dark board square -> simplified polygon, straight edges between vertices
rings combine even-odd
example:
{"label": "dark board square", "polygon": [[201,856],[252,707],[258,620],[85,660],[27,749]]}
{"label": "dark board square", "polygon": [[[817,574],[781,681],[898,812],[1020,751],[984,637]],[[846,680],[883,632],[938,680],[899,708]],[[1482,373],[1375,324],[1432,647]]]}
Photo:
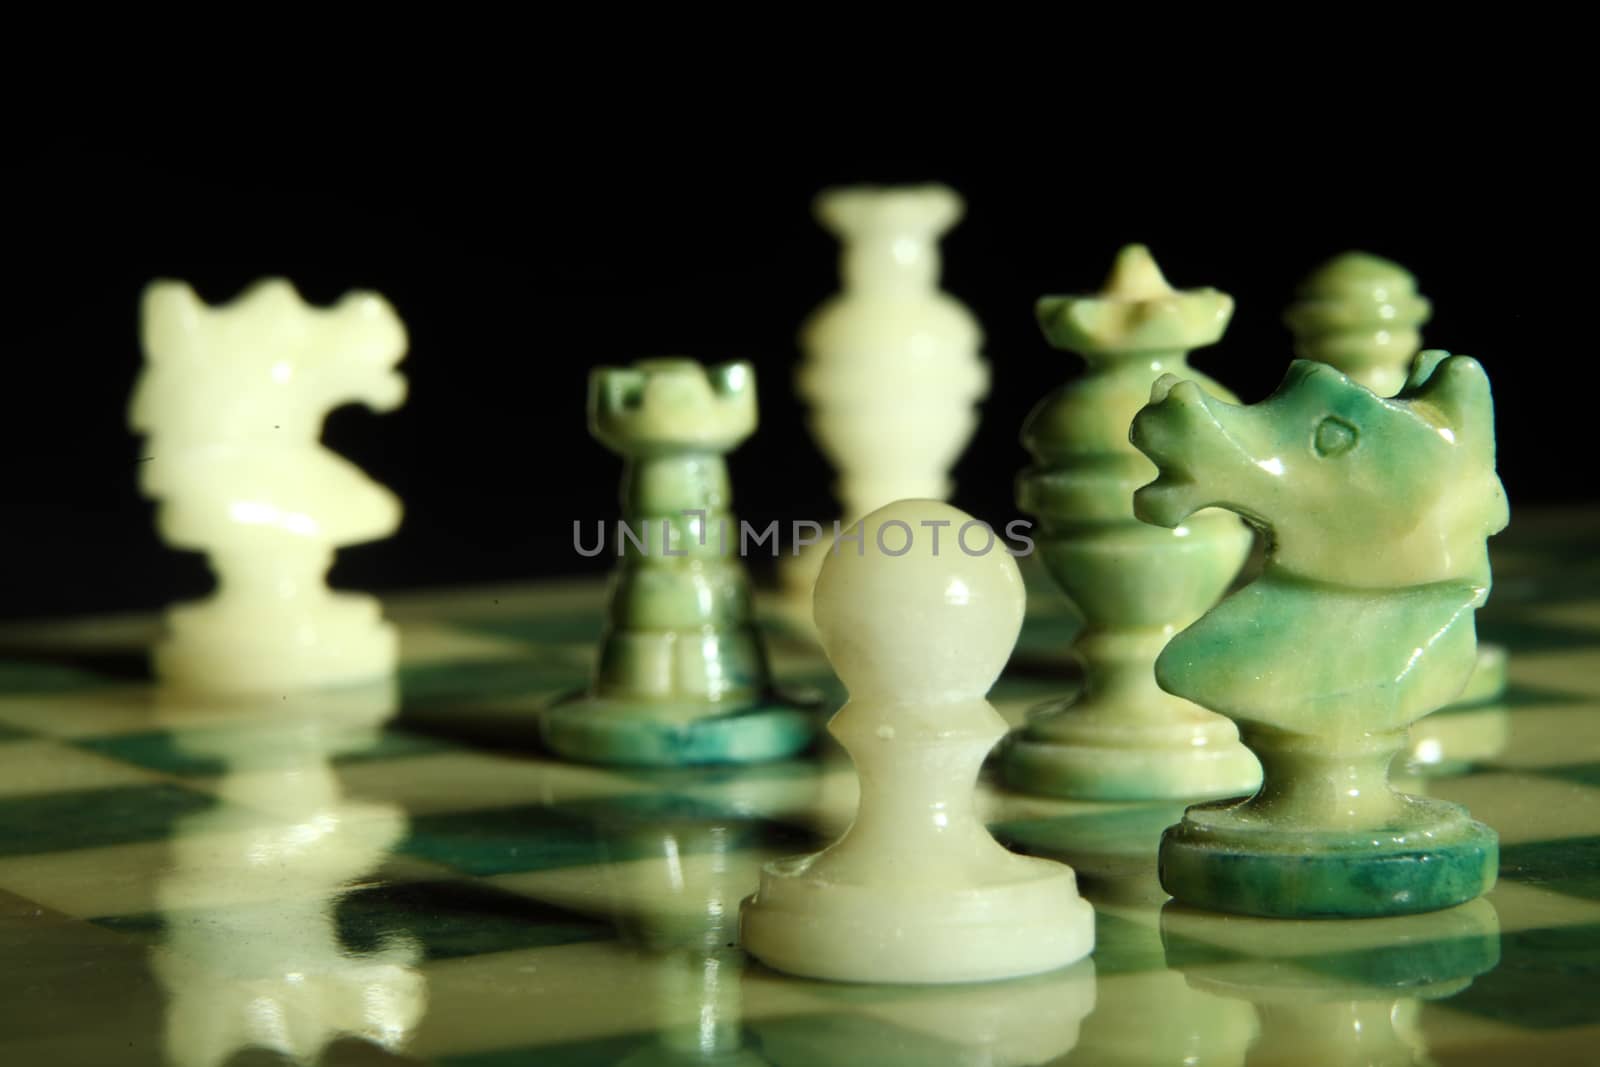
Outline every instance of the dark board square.
{"label": "dark board square", "polygon": [[1464,976],[1480,975],[1492,969],[1499,959],[1498,933],[1488,933],[1372,946],[1356,950],[1303,957],[1297,962],[1308,971],[1338,979],[1343,983],[1379,990],[1400,990],[1426,987],[1460,980]]}
{"label": "dark board square", "polygon": [[609,1067],[634,1061],[632,1057],[640,1057],[637,1062],[670,1064],[665,1048],[660,1048],[660,1059],[644,1058],[656,1046],[656,1035],[635,1033],[550,1045],[520,1047],[485,1051],[456,1056],[446,1056],[435,1061],[438,1067],[593,1067]]}
{"label": "dark board square", "polygon": [[1600,900],[1600,836],[1521,843],[1501,846],[1500,874],[1502,878],[1592,900]]}
{"label": "dark board square", "polygon": [[0,659],[0,694],[11,696],[33,696],[88,691],[143,678],[148,675],[140,655],[138,665],[118,657],[92,665],[12,659]]}
{"label": "dark board square", "polygon": [[496,1050],[440,1059],[441,1067],[612,1067],[618,1063],[675,1064],[767,1063],[849,1067],[927,1067],[932,1064],[980,1062],[974,1050],[964,1050],[933,1037],[863,1015],[846,1012],[785,1017],[757,1022],[741,1029],[730,1027],[718,1031],[708,1047],[702,1034],[634,1033],[552,1045]]}
{"label": "dark board square", "polygon": [[1510,682],[1502,698],[1497,703],[1513,711],[1528,707],[1547,708],[1554,706],[1581,707],[1586,709],[1595,703],[1595,698],[1585,694],[1531,685],[1521,682]]}
{"label": "dark board square", "polygon": [[461,630],[518,641],[537,646],[569,644],[597,644],[601,637],[604,625],[604,613],[599,609],[590,611],[569,611],[533,616],[486,619],[472,619],[455,621],[451,624]]}
{"label": "dark board square", "polygon": [[830,1013],[780,1017],[751,1023],[745,1045],[770,1063],[825,1064],[846,1067],[924,1067],[941,1064],[990,1062],[980,1054],[981,1035],[973,1035],[974,1048],[963,1048],[933,1035],[905,1028],[865,1014]]}
{"label": "dark board square", "polygon": [[219,776],[246,766],[252,771],[287,770],[329,760],[335,765],[396,759],[442,751],[454,746],[442,740],[404,730],[353,731],[345,738],[307,737],[299,724],[289,721],[277,727],[236,727],[222,726],[185,730],[167,730],[76,739],[71,744],[123,762],[181,777]]}
{"label": "dark board square", "polygon": [[1081,856],[1112,855],[1131,857],[1146,856],[1153,870],[1162,832],[1182,819],[1185,809],[1183,802],[1154,801],[1103,810],[1083,811],[1065,815],[1003,821],[990,826],[991,833],[1010,847],[1050,858],[1059,858],[1071,863]]}
{"label": "dark board square", "polygon": [[[1166,964],[1169,969],[1186,971],[1202,969],[1212,965],[1232,963],[1260,958],[1235,947],[1217,943],[1188,935],[1164,923],[1160,933]],[[1166,908],[1179,908],[1175,903],[1169,903]],[[1293,958],[1277,962],[1294,962]]]}
{"label": "dark board square", "polygon": [[489,810],[424,815],[413,818],[407,837],[396,850],[476,876],[483,876],[595,864],[610,860],[588,821],[555,808],[534,805]]}
{"label": "dark board square", "polygon": [[[1095,918],[1096,936],[1093,958],[1096,976],[1107,977],[1114,975],[1166,970],[1168,965],[1162,932],[1158,927],[1143,925],[1096,908]],[[1204,947],[1196,943],[1187,947],[1191,962]]]}
{"label": "dark board square", "polygon": [[15,856],[86,849],[162,839],[171,835],[179,819],[218,807],[216,799],[175,785],[163,783],[96,790],[0,798],[0,856]]}
{"label": "dark board square", "polygon": [[1581,784],[1600,787],[1600,761],[1565,766],[1539,769],[1537,773],[1545,777],[1552,777]]}
{"label": "dark board square", "polygon": [[1525,618],[1509,619],[1486,618],[1478,622],[1478,640],[1504,645],[1511,653],[1557,651],[1579,649],[1600,646],[1600,631],[1582,628],[1578,626],[1537,621]]}
{"label": "dark board square", "polygon": [[368,744],[337,754],[332,761],[337,766],[397,760],[458,749],[460,746],[445,739],[401,729],[387,728],[382,731]]}
{"label": "dark board square", "polygon": [[[342,949],[356,957],[380,953],[392,945],[415,943],[429,960],[435,960],[614,938],[612,925],[492,887],[464,882],[428,881],[364,886],[329,900]],[[147,946],[159,943],[173,926],[226,929],[254,923],[259,904],[236,907],[199,908],[176,911],[104,916],[91,920],[95,925],[134,937]]]}
{"label": "dark board square", "polygon": [[[160,1028],[167,998],[149,966],[149,955],[143,944],[0,891],[0,944],[6,948],[0,970],[0,1063],[10,1067],[103,1064],[107,1048],[116,1050],[116,1064],[154,1064],[161,1061],[154,1053],[162,1046]],[[115,1041],[104,1040],[107,1034],[117,1034]],[[29,1052],[18,1053],[19,1044]]]}
{"label": "dark board square", "polygon": [[523,696],[581,688],[589,682],[589,671],[585,666],[563,657],[536,654],[511,660],[447,662],[402,666],[399,678],[403,705],[407,708],[466,700],[470,701]]}
{"label": "dark board square", "polygon": [[632,794],[549,806],[535,805],[415,817],[400,851],[477,877],[622,862],[664,855],[669,851],[685,855],[766,847],[799,852],[818,845],[816,837],[805,830],[779,822],[750,817],[710,801],[673,794]]}
{"label": "dark board square", "polygon": [[150,945],[158,941],[167,928],[167,918],[163,912],[143,912],[134,914],[101,916],[87,920],[96,925],[138,938]]}
{"label": "dark board square", "polygon": [[1471,986],[1447,1001],[1449,1008],[1526,1027],[1540,1029],[1588,1026],[1600,1023],[1600,923],[1521,931],[1502,935],[1500,963],[1494,970],[1477,978]]}
{"label": "dark board square", "polygon": [[[712,796],[695,796],[666,792],[648,792],[589,798],[562,805],[562,810],[586,820],[611,862],[631,859],[764,849],[788,853],[817,851],[829,842],[806,827],[754,814],[737,803]],[[702,786],[711,787],[726,781],[760,779],[774,781],[789,777],[804,765],[791,762],[769,764],[754,768],[702,768]]]}
{"label": "dark board square", "polygon": [[435,960],[607,939],[615,936],[611,925],[487,886],[461,882],[392,883],[350,892],[338,900],[335,913],[341,940],[352,953],[376,952],[397,936],[411,939],[420,945],[427,959]]}
{"label": "dark board square", "polygon": [[403,1049],[390,1050],[365,1038],[349,1035],[339,1035],[331,1038],[326,1045],[316,1051],[309,1060],[301,1056],[257,1046],[249,1046],[232,1052],[227,1059],[214,1067],[304,1067],[308,1062],[320,1067],[420,1067],[421,1061],[405,1053]]}

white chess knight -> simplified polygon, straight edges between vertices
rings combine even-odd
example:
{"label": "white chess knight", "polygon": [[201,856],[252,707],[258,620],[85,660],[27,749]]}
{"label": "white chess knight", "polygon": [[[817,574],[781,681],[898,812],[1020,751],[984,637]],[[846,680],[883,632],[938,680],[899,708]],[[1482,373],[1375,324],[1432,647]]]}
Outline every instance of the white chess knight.
{"label": "white chess knight", "polygon": [[[978,355],[984,335],[969,309],[939,288],[939,237],[961,218],[964,203],[954,191],[941,185],[897,187],[849,187],[824,191],[815,202],[816,217],[841,240],[841,290],[818,307],[802,328],[803,362],[797,373],[797,391],[810,406],[810,429],[837,474],[835,494],[840,504],[842,528],[884,504],[901,499],[947,499],[952,489],[950,470],[976,430],[978,403],[989,390],[988,366]],[[830,526],[813,550],[788,558],[782,580],[791,593],[807,600],[833,535]]]}
{"label": "white chess knight", "polygon": [[169,684],[198,690],[252,692],[340,684],[385,676],[397,665],[397,637],[372,597],[329,591],[324,580],[336,548],[389,536],[401,521],[400,500],[318,442],[325,416],[336,407],[358,401],[383,412],[401,405],[407,382],[394,368],[406,350],[406,331],[391,306],[375,292],[353,292],[326,310],[308,306],[286,280],[261,281],[228,305],[207,306],[182,282],[159,281],[146,288],[142,310],[142,340],[148,361],[131,403],[131,426],[147,436],[140,487],[159,502],[158,527],[171,545],[208,552],[219,586],[211,598],[174,607],[168,614],[169,636],[155,651],[155,671]]}

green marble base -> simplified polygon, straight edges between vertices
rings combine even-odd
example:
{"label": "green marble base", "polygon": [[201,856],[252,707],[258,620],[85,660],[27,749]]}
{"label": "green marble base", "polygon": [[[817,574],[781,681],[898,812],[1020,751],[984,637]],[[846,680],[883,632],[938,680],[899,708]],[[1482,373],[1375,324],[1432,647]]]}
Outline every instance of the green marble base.
{"label": "green marble base", "polygon": [[1476,821],[1460,806],[1428,798],[1402,795],[1403,808],[1394,825],[1370,830],[1274,829],[1250,814],[1243,799],[1192,806],[1181,822],[1164,832],[1159,855],[1159,874],[1163,888],[1182,904],[1228,913],[1280,918],[1358,918],[1430,912],[1460,904],[1482,895],[1494,885],[1498,864],[1498,837],[1492,829]]}
{"label": "green marble base", "polygon": [[544,711],[539,718],[540,739],[546,748],[559,756],[580,762],[634,766],[679,766],[759,763],[787,758],[801,752],[815,740],[821,726],[820,699],[805,695],[772,694],[747,703],[729,702],[725,706],[631,701],[579,693],[559,700]]}

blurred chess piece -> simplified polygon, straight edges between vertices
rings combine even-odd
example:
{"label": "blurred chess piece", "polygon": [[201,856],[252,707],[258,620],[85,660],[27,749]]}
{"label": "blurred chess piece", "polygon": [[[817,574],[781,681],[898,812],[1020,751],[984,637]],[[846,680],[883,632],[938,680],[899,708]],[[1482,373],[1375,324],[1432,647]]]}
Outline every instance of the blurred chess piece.
{"label": "blurred chess piece", "polygon": [[1430,318],[1432,309],[1429,300],[1418,292],[1415,278],[1399,264],[1368,253],[1348,252],[1326,261],[1301,282],[1294,301],[1283,318],[1294,336],[1296,357],[1328,363],[1382,397],[1392,397],[1403,388],[1413,359],[1421,349],[1421,328]]}
{"label": "blurred chess piece", "polygon": [[1411,727],[1407,746],[1397,756],[1390,775],[1395,787],[1409,793],[1427,794],[1430,780],[1465,774],[1475,766],[1491,760],[1505,750],[1511,736],[1511,714],[1506,704],[1497,702],[1450,705],[1415,722]]}
{"label": "blurred chess piece", "polygon": [[703,1064],[724,1067],[752,1067],[769,1062],[748,1041],[742,983],[748,960],[736,947],[739,899],[756,883],[757,865],[773,845],[795,837],[787,823],[814,808],[818,783],[811,774],[773,774],[764,768],[731,767],[644,771],[654,788],[650,793],[566,800],[557,789],[548,801],[567,804],[587,815],[606,861],[606,914],[654,984],[647,1037],[620,1062],[626,1066]]}
{"label": "blurred chess piece", "polygon": [[731,489],[725,458],[757,425],[756,385],[750,365],[739,361],[707,369],[691,359],[644,359],[627,368],[599,367],[591,374],[588,404],[591,434],[624,459],[622,502],[624,521],[617,530],[620,560],[612,583],[607,625],[591,686],[553,702],[540,716],[540,735],[547,748],[571,760],[607,764],[664,766],[752,763],[785,758],[810,745],[818,729],[815,710],[807,699],[795,699],[776,692],[752,609],[748,578],[739,555],[741,526],[731,513]]}
{"label": "blurred chess piece", "polygon": [[751,1067],[768,1062],[746,1041],[741,980],[747,961],[733,946],[737,940],[737,903],[754,871],[740,868],[741,859],[730,852],[741,820],[688,804],[676,814],[635,812],[632,819],[607,818],[601,828],[603,842],[630,862],[612,865],[612,918],[624,940],[653,979],[650,1036],[620,1062],[629,1067],[647,1064],[714,1064],[726,1067]]}
{"label": "blurred chess piece", "polygon": [[[977,405],[989,389],[989,370],[979,355],[983,331],[968,309],[938,287],[940,266],[939,237],[959,220],[965,208],[959,195],[946,186],[839,187],[821,192],[814,205],[816,218],[843,243],[840,266],[842,290],[825,301],[803,324],[800,340],[804,358],[796,377],[797,392],[810,407],[810,428],[815,441],[836,472],[841,530],[890,501],[912,498],[945,500],[951,492],[950,470],[977,428]],[[833,524],[826,523],[817,542],[782,559],[781,579],[798,619],[809,629],[811,590],[833,540]]]}
{"label": "blurred chess piece", "polygon": [[[1413,360],[1422,347],[1421,329],[1433,313],[1430,301],[1418,292],[1415,277],[1399,264],[1364,252],[1346,252],[1323,263],[1299,285],[1295,302],[1285,312],[1285,321],[1294,336],[1296,356],[1330,364],[1382,397],[1393,397],[1402,389]],[[1480,643],[1476,667],[1463,693],[1442,711],[1481,705],[1501,699],[1507,686],[1507,653],[1502,646]]]}
{"label": "blurred chess piece", "polygon": [[1013,809],[1021,800],[1025,815],[990,825],[1005,845],[1027,854],[1062,861],[1072,866],[1097,913],[1097,958],[1112,961],[1113,987],[1100,993],[1095,1010],[1084,1020],[1073,1061],[1104,1067],[1144,1067],[1151,1064],[1203,1064],[1209,1067],[1237,1067],[1258,1031],[1251,1006],[1198,989],[1167,964],[1160,933],[1160,908],[1169,898],[1158,882],[1157,849],[1163,829],[1182,814],[1183,804],[1096,805],[1090,808],[1050,799],[1007,794],[1002,801]]}
{"label": "blurred chess piece", "polygon": [[345,800],[330,761],[341,752],[369,748],[397,703],[393,686],[383,684],[298,699],[287,708],[278,700],[228,706],[167,694],[157,712],[186,756],[220,762],[226,770],[217,786],[223,805],[182,819],[171,842],[173,861],[156,889],[167,932],[150,965],[168,994],[166,1037],[168,1057],[179,1067],[219,1067],[244,1048],[267,1048],[299,1063],[316,1063],[332,1040],[351,1035],[392,1051],[403,1047],[426,1009],[426,982],[416,969],[421,951],[407,937],[391,938],[374,952],[354,954],[340,943],[333,914],[338,897],[355,881],[378,866],[406,831],[405,815],[395,807]]}
{"label": "blurred chess piece", "polygon": [[1084,665],[1082,689],[1036,707],[1002,750],[1000,765],[1005,783],[1022,792],[1096,800],[1164,799],[1250,792],[1260,783],[1260,767],[1227,719],[1157,687],[1152,664],[1172,634],[1195,620],[1222,595],[1246,558],[1252,536],[1241,520],[1217,510],[1204,510],[1175,530],[1162,530],[1135,518],[1132,495],[1156,470],[1128,441],[1129,426],[1163,372],[1196,378],[1226,396],[1221,387],[1187,365],[1188,351],[1218,341],[1232,315],[1233,298],[1215,289],[1173,290],[1144,245],[1129,245],[1121,250],[1099,294],[1042,297],[1036,307],[1040,325],[1051,345],[1083,355],[1088,369],[1041,400],[1023,423],[1022,439],[1035,460],[1018,478],[1018,505],[1039,520],[1034,536],[1043,565],[1086,620],[1072,648]]}
{"label": "blurred chess piece", "polygon": [[393,368],[406,350],[406,331],[390,305],[376,293],[352,292],[331,309],[308,307],[286,280],[260,282],[230,304],[208,307],[183,282],[156,281],[143,294],[142,335],[147,361],[131,402],[131,426],[148,437],[140,487],[159,502],[158,526],[174,547],[207,552],[219,583],[208,599],[173,607],[168,616],[169,636],[155,649],[155,670],[168,684],[190,690],[243,693],[290,690],[378,679],[395,670],[398,640],[373,597],[329,591],[324,581],[336,548],[389,536],[399,525],[402,505],[394,495],[318,442],[325,416],[350,401],[389,412],[406,398],[406,382]]}
{"label": "blurred chess piece", "polygon": [[[1086,958],[1069,967],[1034,976],[976,985],[936,986],[854,986],[843,996],[837,988],[798,979],[787,979],[785,989],[828,1006],[823,1018],[790,1012],[750,1021],[762,1052],[777,1067],[812,1067],[819,1064],[914,1064],[923,1067],[1019,1067],[1060,1062],[1075,1051],[1097,1012],[1095,967]],[[1138,1024],[1148,1030],[1161,1026],[1145,1016]],[[1081,1062],[1099,1064],[1105,1060],[1086,1058]]]}
{"label": "blurred chess piece", "polygon": [[1187,981],[1183,972],[1167,965],[1163,952],[1158,909],[1147,904],[1126,907],[1108,906],[1096,897],[1095,908],[1116,924],[1108,929],[1101,951],[1119,960],[1115,989],[1102,994],[1096,1011],[1085,1021],[1077,1047],[1082,1062],[1100,1067],[1145,1067],[1152,1064],[1203,1064],[1209,1067],[1236,1067],[1246,1062],[1246,1053],[1259,1034],[1256,1016],[1250,1005]]}
{"label": "blurred chess piece", "polygon": [[1422,1003],[1456,995],[1499,963],[1499,921],[1492,904],[1481,898],[1442,912],[1374,919],[1297,921],[1217,916],[1170,904],[1161,911],[1161,933],[1169,965],[1183,972],[1193,990],[1254,1005],[1260,1030],[1244,1062],[1251,1065],[1288,1064],[1310,1067],[1356,1064],[1433,1065],[1419,1016]]}

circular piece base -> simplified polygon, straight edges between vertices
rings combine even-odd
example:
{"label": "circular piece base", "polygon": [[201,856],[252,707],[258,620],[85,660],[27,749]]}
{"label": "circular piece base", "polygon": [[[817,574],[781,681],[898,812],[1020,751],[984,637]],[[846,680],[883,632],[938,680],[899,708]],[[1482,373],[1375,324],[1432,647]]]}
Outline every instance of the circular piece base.
{"label": "circular piece base", "polygon": [[157,645],[152,657],[155,676],[172,689],[194,692],[245,695],[336,687],[370,682],[393,675],[399,664],[399,639],[395,628],[377,616],[375,601],[370,618],[357,617],[355,613],[322,621],[306,640],[303,628],[260,626],[250,629],[173,614],[171,636]]}
{"label": "circular piece base", "polygon": [[579,693],[557,701],[539,715],[539,734],[544,747],[566,759],[599,764],[638,766],[670,766],[759,763],[791,757],[810,745],[820,729],[819,701],[774,694],[744,703],[689,705],[620,700]]}
{"label": "circular piece base", "polygon": [[1225,745],[1132,748],[1074,745],[1031,739],[1025,732],[1015,734],[1004,743],[998,757],[999,774],[1007,787],[1030,794],[1099,801],[1151,800],[1227,796],[1253,792],[1262,781],[1258,760],[1237,740]]}
{"label": "circular piece base", "polygon": [[1182,904],[1214,911],[1277,918],[1355,918],[1410,914],[1440,910],[1477,898],[1494,886],[1498,864],[1498,835],[1455,804],[1407,795],[1404,827],[1357,830],[1283,830],[1227,817],[1241,799],[1193,806],[1181,822],[1164,832],[1159,853],[1159,876],[1163,888]]}
{"label": "circular piece base", "polygon": [[909,893],[905,887],[859,886],[807,879],[806,870],[813,856],[780,860],[764,866],[760,891],[741,904],[740,941],[745,951],[773,969],[800,976],[833,981],[890,984],[937,984],[992,981],[1056,970],[1083,958],[1093,949],[1095,926],[1092,906],[1079,896],[1072,869],[1046,860],[1027,860],[1038,876],[1019,882],[940,890],[935,886]]}

